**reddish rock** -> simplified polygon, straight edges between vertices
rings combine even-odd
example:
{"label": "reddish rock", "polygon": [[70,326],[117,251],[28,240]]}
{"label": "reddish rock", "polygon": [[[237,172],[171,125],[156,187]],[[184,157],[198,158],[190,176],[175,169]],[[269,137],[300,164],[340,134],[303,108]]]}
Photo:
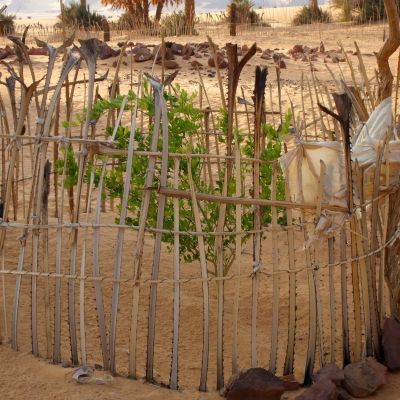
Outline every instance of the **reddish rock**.
{"label": "reddish rock", "polygon": [[341,387],[337,387],[337,396],[338,400],[353,400],[353,398],[345,389]]}
{"label": "reddish rock", "polygon": [[298,44],[294,46],[291,51],[293,53],[303,53],[304,51],[303,45],[299,44]]}
{"label": "reddish rock", "polygon": [[[160,45],[158,45],[153,48],[153,52],[152,53],[154,58],[157,54],[157,61],[159,61],[162,59],[162,55],[160,49],[159,51]],[[175,58],[175,57],[172,52],[171,48],[167,47],[165,49],[165,60],[174,60]]]}
{"label": "reddish rock", "polygon": [[242,46],[241,49],[242,53],[245,54],[249,49],[249,48],[246,44]]}
{"label": "reddish rock", "polygon": [[391,317],[385,319],[383,329],[382,344],[384,355],[385,361],[385,365],[392,371],[400,369],[400,322]]}
{"label": "reddish rock", "polygon": [[34,47],[28,50],[28,54],[31,55],[46,56],[48,53],[47,49],[39,47],[40,48],[34,48]]}
{"label": "reddish rock", "polygon": [[345,375],[344,385],[347,391],[353,396],[359,398],[367,397],[372,394],[378,389],[386,383],[386,367],[380,364],[372,358],[368,358],[364,360],[347,365],[344,369],[344,377]]}
{"label": "reddish rock", "polygon": [[12,55],[15,55],[15,52],[8,46],[7,45],[5,49],[0,49],[0,60],[2,60]]}
{"label": "reddish rock", "polygon": [[120,49],[116,50],[115,50],[108,45],[107,43],[99,41],[99,58],[100,60],[104,60],[113,57],[118,57],[121,51]]}
{"label": "reddish rock", "polygon": [[166,69],[175,69],[179,68],[179,64],[175,61],[171,60],[166,60],[164,64]]}
{"label": "reddish rock", "polygon": [[326,378],[333,382],[336,386],[341,386],[344,380],[344,374],[343,370],[339,368],[336,364],[331,363],[327,365],[322,368],[314,375],[313,379],[316,383],[322,379]]}
{"label": "reddish rock", "polygon": [[322,379],[315,383],[304,391],[303,393],[295,398],[295,400],[336,400],[338,399],[336,386],[333,382],[326,378],[322,378]]}
{"label": "reddish rock", "polygon": [[280,400],[285,389],[282,381],[270,372],[262,368],[253,368],[240,372],[232,377],[231,378],[228,383],[225,392],[227,400]]}
{"label": "reddish rock", "polygon": [[[135,54],[140,53],[145,51],[150,52],[150,50],[146,45],[142,44],[138,43],[140,44],[138,44],[132,48],[132,54]],[[155,47],[157,47],[156,45]]]}
{"label": "reddish rock", "polygon": [[183,56],[189,57],[195,54],[194,49],[191,45],[187,44],[183,47],[181,54]]}
{"label": "reddish rock", "polygon": [[112,63],[112,67],[115,68],[117,67],[118,63],[119,62],[115,61]]}
{"label": "reddish rock", "polygon": [[297,382],[294,376],[295,375],[284,375],[286,376],[279,377],[282,381],[284,385],[285,389],[285,391],[295,391],[299,389],[300,389],[301,386],[299,382]]}
{"label": "reddish rock", "polygon": [[256,52],[258,53],[262,53],[262,48],[257,46],[256,48]]}
{"label": "reddish rock", "polygon": [[144,47],[139,50],[138,50],[134,56],[135,63],[136,62],[144,62],[152,59],[153,57],[150,51],[147,47]]}
{"label": "reddish rock", "polygon": [[173,54],[176,55],[182,55],[184,47],[182,44],[174,43],[172,43],[170,47]]}
{"label": "reddish rock", "polygon": [[[224,57],[222,53],[217,53],[217,57],[218,67],[221,69],[227,68],[228,64]],[[208,61],[208,65],[211,67],[215,67],[214,57],[210,57]]]}

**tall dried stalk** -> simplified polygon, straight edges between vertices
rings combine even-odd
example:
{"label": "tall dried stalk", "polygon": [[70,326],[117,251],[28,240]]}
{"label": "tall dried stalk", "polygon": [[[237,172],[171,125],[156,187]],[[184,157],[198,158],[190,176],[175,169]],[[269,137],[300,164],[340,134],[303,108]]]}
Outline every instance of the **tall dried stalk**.
{"label": "tall dried stalk", "polygon": [[[258,308],[258,294],[260,277],[261,261],[261,221],[261,211],[260,206],[255,206],[253,216],[253,229],[257,232],[253,234],[253,264],[252,287],[252,300],[251,323],[251,363],[252,367],[257,367],[258,362],[257,357],[257,330]],[[254,160],[260,159],[261,149],[262,123],[262,119],[267,73],[267,68],[256,67],[256,73],[254,95],[255,117],[254,128]],[[256,161],[253,166],[253,199],[260,199],[260,164]]]}
{"label": "tall dried stalk", "polygon": [[207,391],[207,379],[209,352],[209,333],[210,329],[209,324],[209,294],[207,264],[204,238],[201,225],[200,212],[195,193],[195,188],[192,176],[191,163],[191,159],[188,155],[188,177],[189,181],[193,213],[198,240],[200,260],[201,273],[203,293],[203,339],[202,362],[199,390],[203,392]]}
{"label": "tall dried stalk", "polygon": [[[161,164],[160,187],[166,187],[167,183],[169,150],[167,108],[166,102],[163,96],[164,90],[162,84],[149,77],[149,80],[153,88],[155,95],[155,107],[161,109],[162,125],[162,153]],[[151,382],[153,379],[155,334],[156,314],[157,292],[157,283],[152,283],[150,289],[150,297],[148,321],[149,329],[148,334],[147,364],[146,369],[146,379]],[[152,271],[152,280],[155,281],[158,279],[161,254],[161,247],[162,233],[157,230],[155,237]],[[162,229],[164,225],[164,220],[165,208],[167,199],[166,196],[160,193],[158,200],[157,218],[156,225],[156,229]]]}

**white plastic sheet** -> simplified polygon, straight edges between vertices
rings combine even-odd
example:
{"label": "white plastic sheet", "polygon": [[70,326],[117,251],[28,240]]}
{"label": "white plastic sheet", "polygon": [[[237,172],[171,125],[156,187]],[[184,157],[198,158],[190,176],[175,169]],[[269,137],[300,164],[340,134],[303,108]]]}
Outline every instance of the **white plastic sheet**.
{"label": "white plastic sheet", "polygon": [[[376,163],[378,150],[384,143],[387,134],[392,128],[393,121],[392,120],[392,99],[389,97],[381,102],[370,115],[368,120],[362,127],[358,135],[356,135],[353,141],[352,154],[352,158],[357,161],[359,166],[364,166]],[[400,161],[400,151],[397,156]]]}
{"label": "white plastic sheet", "polygon": [[347,193],[345,164],[342,147],[341,143],[333,141],[315,142],[305,142],[293,136],[288,143],[289,151],[280,158],[280,163],[286,179],[289,183],[290,195],[291,201],[295,202],[316,203],[318,192],[318,184],[320,176],[320,159],[324,162],[326,168],[325,173],[325,181],[322,202],[326,204],[347,207]]}
{"label": "white plastic sheet", "polygon": [[[332,141],[320,142],[305,142],[295,137],[291,137],[290,141],[287,144],[290,150],[280,158],[280,163],[286,179],[288,183],[291,201],[295,202],[316,204],[318,200],[325,204],[335,206],[347,207],[347,188],[345,164],[342,147],[341,143]],[[313,233],[310,233],[309,240],[305,243],[305,247],[322,235],[329,236],[333,234],[335,230],[342,226],[345,220],[346,214],[338,212],[334,212],[324,209],[321,213],[317,222]],[[318,199],[319,184],[321,172],[321,159],[325,165],[324,184],[322,194],[322,199]],[[306,212],[306,222],[313,222],[315,215]]]}

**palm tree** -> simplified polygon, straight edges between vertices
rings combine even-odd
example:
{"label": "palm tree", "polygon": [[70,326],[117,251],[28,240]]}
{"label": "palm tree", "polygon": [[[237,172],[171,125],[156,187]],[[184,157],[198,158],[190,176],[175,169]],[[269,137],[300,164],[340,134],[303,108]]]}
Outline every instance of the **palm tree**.
{"label": "palm tree", "polygon": [[136,23],[139,25],[147,25],[149,21],[149,0],[101,0],[102,5],[111,5],[113,8],[126,10],[132,19],[134,23]]}
{"label": "palm tree", "polygon": [[318,16],[319,14],[318,0],[309,0],[309,5],[311,12],[313,16]]}
{"label": "palm tree", "polygon": [[185,0],[184,4],[185,14],[186,26],[186,30],[187,34],[192,35],[193,33],[194,24],[195,10],[195,5],[194,0]]}

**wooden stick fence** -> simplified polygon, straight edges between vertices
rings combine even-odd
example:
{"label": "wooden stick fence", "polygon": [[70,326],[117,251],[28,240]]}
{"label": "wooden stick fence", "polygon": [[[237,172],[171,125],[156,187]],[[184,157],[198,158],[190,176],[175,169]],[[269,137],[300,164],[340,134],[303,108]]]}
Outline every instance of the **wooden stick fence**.
{"label": "wooden stick fence", "polygon": [[[321,129],[327,140],[346,139],[341,142],[346,152],[349,199],[348,206],[333,205],[325,197],[327,165],[321,160],[314,202],[293,199],[289,182],[282,177],[277,159],[267,160],[264,155],[270,138],[263,136],[263,125],[275,112],[266,113],[267,70],[257,69],[253,112],[247,105],[240,111],[234,101],[240,73],[252,53],[237,65],[235,45],[230,46],[231,65],[227,118],[226,142],[218,145],[215,124],[210,124],[210,113],[216,113],[217,107],[206,109],[208,139],[201,153],[195,146],[204,139],[201,132],[183,137],[180,151],[173,150],[174,132],[167,115],[173,111],[164,94],[169,84],[162,85],[155,76],[147,75],[148,87],[139,76],[136,96],[130,100],[124,95],[116,107],[104,110],[112,132],[108,139],[98,120],[92,119],[96,83],[97,43],[92,39],[80,41],[79,53],[89,69],[82,127],[71,126],[73,100],[67,79],[75,65],[84,68],[72,55],[64,62],[60,78],[52,77],[55,55],[68,46],[55,49],[48,44],[50,59],[46,81],[26,87],[23,75],[6,66],[13,81],[0,109],[14,108],[13,122],[7,112],[1,113],[1,213],[0,232],[1,274],[0,334],[3,344],[11,338],[12,348],[30,348],[34,355],[59,363],[70,358],[72,365],[100,364],[113,373],[169,385],[170,389],[198,385],[202,392],[211,386],[222,389],[228,375],[248,366],[263,366],[278,374],[294,374],[308,383],[315,369],[329,361],[345,365],[364,354],[380,357],[380,331],[387,298],[383,282],[384,254],[398,243],[399,229],[390,225],[388,198],[399,193],[398,182],[381,184],[381,175],[389,176],[391,166],[384,158],[387,143],[380,151],[378,162],[367,171],[350,159],[348,138],[354,127],[347,124],[337,97],[330,98],[315,76],[307,87],[320,106],[308,114],[313,121],[304,121],[308,104],[302,103],[300,116],[294,115],[292,125],[312,143]],[[345,213],[347,220],[341,229],[304,247],[314,233],[314,220],[324,212]],[[242,119],[254,146],[250,157],[243,154],[238,127]],[[35,134],[25,133],[29,108],[32,102],[38,103]],[[66,137],[60,135],[61,129],[51,129],[54,121],[61,122],[63,105],[68,103]],[[353,99],[364,102],[372,99],[356,85]],[[141,109],[144,100],[152,99],[152,113]],[[118,205],[116,213],[104,196],[112,195]],[[340,125],[323,110],[339,113]],[[372,193],[364,189],[372,170]],[[117,101],[117,79],[109,99]],[[310,123],[313,128],[305,132],[297,122]],[[365,109],[359,106],[356,121],[363,119]],[[21,98],[16,95],[13,86],[21,85]],[[334,135],[328,136],[327,127],[334,128]],[[357,194],[361,204],[355,204],[353,193]],[[51,168],[49,158],[58,153]],[[27,68],[21,59],[20,72]]]}

